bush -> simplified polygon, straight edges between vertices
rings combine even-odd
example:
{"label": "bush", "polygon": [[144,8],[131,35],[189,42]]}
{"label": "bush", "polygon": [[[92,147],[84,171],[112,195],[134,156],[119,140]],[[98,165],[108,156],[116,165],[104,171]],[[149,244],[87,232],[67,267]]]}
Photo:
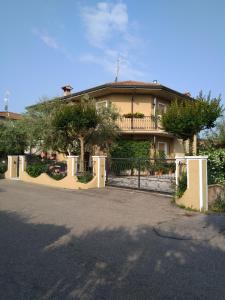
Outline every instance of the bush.
{"label": "bush", "polygon": [[225,199],[223,197],[219,196],[217,200],[215,202],[210,208],[212,211],[219,212],[225,212]]}
{"label": "bush", "polygon": [[47,173],[48,169],[48,165],[41,163],[35,163],[31,165],[28,165],[26,170],[28,174],[32,177],[37,177],[43,173]]}
{"label": "bush", "polygon": [[149,157],[150,150],[152,143],[149,141],[144,141],[126,140],[122,140],[122,139],[118,141],[116,146],[112,149],[110,153],[113,158],[136,158],[145,157],[143,158]]}
{"label": "bush", "polygon": [[223,183],[225,182],[225,149],[214,149],[212,150],[200,151],[199,155],[207,155],[208,157],[208,184]]}
{"label": "bush", "polygon": [[0,174],[3,174],[7,171],[7,167],[6,163],[0,162]]}
{"label": "bush", "polygon": [[181,198],[185,191],[186,191],[187,187],[187,173],[185,172],[183,172],[179,179],[177,188],[176,192],[176,196],[179,198]]}
{"label": "bush", "polygon": [[77,177],[79,182],[83,183],[87,183],[91,181],[93,179],[93,175],[90,173],[86,173],[82,175],[78,175]]}
{"label": "bush", "polygon": [[66,176],[64,174],[60,174],[59,172],[59,174],[55,173],[48,173],[48,175],[52,178],[56,180],[60,180],[64,178]]}

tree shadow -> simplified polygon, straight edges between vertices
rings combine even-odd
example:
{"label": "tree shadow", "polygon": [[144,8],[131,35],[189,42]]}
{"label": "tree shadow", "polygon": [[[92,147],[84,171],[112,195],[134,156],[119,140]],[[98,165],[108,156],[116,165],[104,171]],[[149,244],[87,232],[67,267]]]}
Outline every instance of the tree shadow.
{"label": "tree shadow", "polygon": [[5,212],[0,212],[0,299],[7,299],[101,299],[223,299],[225,292],[225,278],[224,274],[225,260],[225,252],[218,246],[213,246],[203,241],[180,240],[160,237],[154,233],[152,227],[143,227],[134,232],[130,232],[124,228],[94,230],[81,235],[73,235],[70,229],[63,226],[29,223],[29,219],[23,219],[16,214]]}

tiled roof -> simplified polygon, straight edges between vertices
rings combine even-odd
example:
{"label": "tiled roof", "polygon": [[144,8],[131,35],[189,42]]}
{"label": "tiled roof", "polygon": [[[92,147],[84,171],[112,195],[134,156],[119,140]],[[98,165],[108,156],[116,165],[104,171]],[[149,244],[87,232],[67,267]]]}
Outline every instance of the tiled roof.
{"label": "tiled roof", "polygon": [[159,84],[160,83],[148,82],[132,81],[131,80],[129,81],[113,82],[112,82],[107,85],[115,86],[119,85],[120,86],[158,86]]}
{"label": "tiled roof", "polygon": [[10,112],[0,111],[0,119],[1,117],[6,118],[8,118],[14,120],[18,120],[22,118],[21,114]]}

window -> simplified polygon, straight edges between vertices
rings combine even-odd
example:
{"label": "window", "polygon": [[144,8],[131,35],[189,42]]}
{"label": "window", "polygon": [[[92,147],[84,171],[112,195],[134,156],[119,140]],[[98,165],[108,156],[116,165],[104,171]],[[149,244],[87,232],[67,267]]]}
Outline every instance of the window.
{"label": "window", "polygon": [[159,152],[163,151],[165,154],[166,156],[168,153],[168,146],[167,142],[158,142],[158,151],[161,151]]}
{"label": "window", "polygon": [[166,105],[164,104],[159,102],[158,105],[158,115],[161,116],[165,111],[166,113]]}
{"label": "window", "polygon": [[106,108],[108,107],[108,101],[106,100],[102,101],[100,101],[96,102],[96,107],[97,109]]}

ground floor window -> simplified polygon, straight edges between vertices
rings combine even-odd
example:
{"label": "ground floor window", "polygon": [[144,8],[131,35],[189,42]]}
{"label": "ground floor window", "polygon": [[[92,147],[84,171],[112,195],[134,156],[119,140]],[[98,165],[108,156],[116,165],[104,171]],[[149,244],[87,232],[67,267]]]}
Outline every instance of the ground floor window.
{"label": "ground floor window", "polygon": [[165,153],[165,155],[168,155],[168,143],[166,142],[158,142],[158,151],[161,151]]}

